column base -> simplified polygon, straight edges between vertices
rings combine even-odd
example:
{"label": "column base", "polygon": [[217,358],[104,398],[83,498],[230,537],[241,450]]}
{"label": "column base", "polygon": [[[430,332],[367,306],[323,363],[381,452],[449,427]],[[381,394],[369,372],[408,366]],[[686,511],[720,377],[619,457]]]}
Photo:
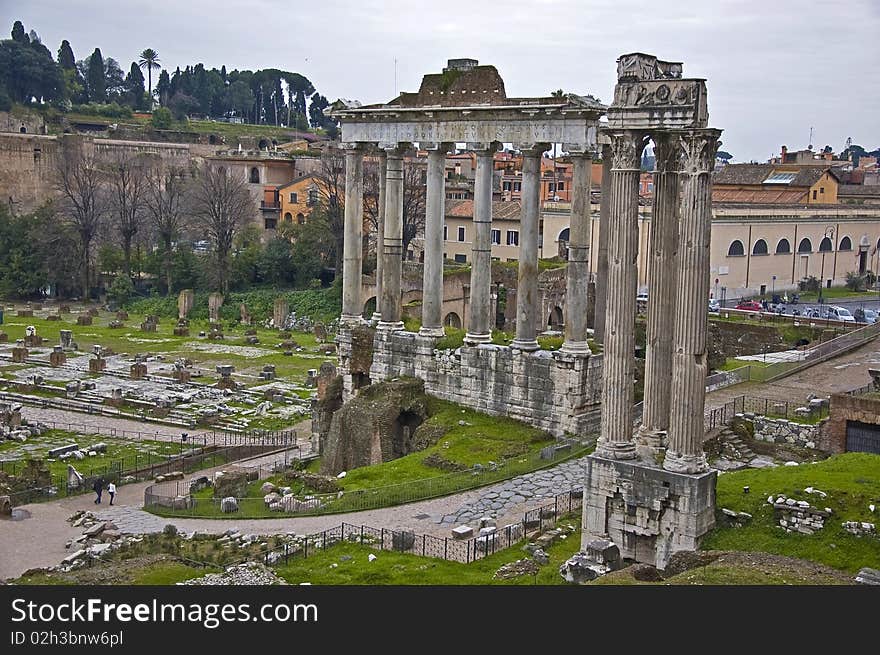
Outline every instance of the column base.
{"label": "column base", "polygon": [[445,336],[445,330],[441,327],[430,327],[422,326],[419,330],[419,334],[420,336],[441,338]]}
{"label": "column base", "polygon": [[663,468],[668,471],[677,473],[692,474],[698,474],[707,472],[709,468],[704,452],[694,455],[684,455],[668,450],[663,461]]}
{"label": "column base", "polygon": [[527,340],[515,338],[510,344],[510,348],[529,352],[539,350],[540,346],[535,339]]}
{"label": "column base", "polygon": [[340,318],[340,323],[345,326],[354,327],[362,325],[365,321],[361,315],[350,315],[342,314]]}
{"label": "column base", "polygon": [[404,325],[402,321],[398,321],[388,322],[380,320],[377,325],[376,330],[383,332],[402,331],[404,329]]}
{"label": "column base", "polygon": [[585,341],[570,341],[566,340],[560,348],[560,351],[575,355],[588,355],[592,354],[589,344]]}
{"label": "column base", "polygon": [[597,443],[595,454],[601,457],[614,460],[627,460],[636,458],[636,448],[634,442],[610,442],[600,437]]}
{"label": "column base", "polygon": [[491,333],[473,333],[467,332],[464,338],[464,342],[468,345],[475,346],[480,344],[491,343],[492,339]]}
{"label": "column base", "polygon": [[376,325],[381,321],[381,313],[377,312],[374,312],[369,320],[371,324],[375,326]]}
{"label": "column base", "polygon": [[667,432],[664,430],[655,430],[642,425],[635,434],[636,451],[639,458],[651,462],[657,462],[659,458],[665,455],[666,450],[665,445]]}

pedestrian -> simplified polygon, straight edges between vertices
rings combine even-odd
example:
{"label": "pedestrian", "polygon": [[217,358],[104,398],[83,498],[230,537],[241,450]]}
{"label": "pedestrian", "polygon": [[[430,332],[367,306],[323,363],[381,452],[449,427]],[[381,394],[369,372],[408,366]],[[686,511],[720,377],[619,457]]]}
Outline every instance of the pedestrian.
{"label": "pedestrian", "polygon": [[103,479],[98,478],[100,479],[96,479],[92,487],[96,494],[96,498],[94,502],[96,504],[100,504],[102,495],[103,487]]}
{"label": "pedestrian", "polygon": [[113,501],[115,497],[116,491],[116,485],[111,481],[107,486],[107,490],[110,497],[109,505],[113,506]]}

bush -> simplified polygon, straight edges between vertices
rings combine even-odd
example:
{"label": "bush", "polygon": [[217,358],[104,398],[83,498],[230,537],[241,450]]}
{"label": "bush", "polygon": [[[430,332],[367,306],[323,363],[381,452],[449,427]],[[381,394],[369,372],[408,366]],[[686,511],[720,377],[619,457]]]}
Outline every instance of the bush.
{"label": "bush", "polygon": [[171,128],[173,120],[173,118],[170,110],[164,107],[159,107],[153,110],[151,122],[154,129],[166,130]]}
{"label": "bush", "polygon": [[865,290],[867,283],[866,277],[862,276],[855,272],[848,272],[846,275],[845,287],[856,292],[860,292]]}
{"label": "bush", "polygon": [[132,112],[130,107],[118,104],[115,102],[109,104],[91,103],[71,106],[71,110],[75,113],[112,118],[132,118]]}
{"label": "bush", "polygon": [[108,298],[122,306],[129,301],[135,292],[134,286],[130,278],[124,274],[120,274],[115,277],[108,291]]}
{"label": "bush", "polygon": [[811,292],[818,293],[820,285],[820,281],[814,276],[810,276],[799,281],[799,288],[801,292]]}

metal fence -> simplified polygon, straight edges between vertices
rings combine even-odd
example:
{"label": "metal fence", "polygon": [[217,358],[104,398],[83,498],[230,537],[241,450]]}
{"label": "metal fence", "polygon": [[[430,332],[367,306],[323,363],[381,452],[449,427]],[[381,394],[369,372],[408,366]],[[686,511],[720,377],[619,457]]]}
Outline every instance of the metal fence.
{"label": "metal fence", "polygon": [[393,551],[463,563],[478,561],[517,544],[529,535],[554,526],[560,516],[582,509],[583,492],[580,488],[555,495],[553,501],[526,513],[521,521],[501,527],[491,534],[477,536],[463,540],[424,534],[403,530],[395,530],[343,523],[333,528],[308,535],[296,546],[288,544],[283,548],[266,552],[262,556],[265,565],[284,565],[295,559],[304,559],[323,551],[340,542],[359,543],[378,550]]}
{"label": "metal fence", "polygon": [[[389,507],[465,491],[508,479],[518,475],[555,465],[565,460],[587,454],[589,446],[581,446],[567,451],[554,451],[552,457],[543,459],[538,452],[529,457],[511,458],[497,463],[438,476],[373,488],[329,493],[301,493],[286,502],[277,515],[314,515],[351,512]],[[233,514],[223,514],[220,508],[223,499],[199,497],[191,493],[189,481],[179,481],[172,487],[166,484],[150,486],[145,492],[144,509],[152,508],[163,516],[200,517],[264,517],[276,514],[268,509],[263,496],[237,496],[238,511]],[[253,479],[263,479],[259,471]]]}
{"label": "metal fence", "polygon": [[[782,401],[773,399],[753,397],[743,395],[732,399],[721,406],[707,410],[704,415],[704,423],[706,431],[710,431],[725,425],[729,425],[737,414],[749,413],[758,414],[773,418],[783,418],[798,421],[808,420],[813,421],[826,417],[829,413],[829,407],[825,405],[817,407],[811,407],[801,402]],[[796,410],[806,407],[810,411],[806,414]]]}

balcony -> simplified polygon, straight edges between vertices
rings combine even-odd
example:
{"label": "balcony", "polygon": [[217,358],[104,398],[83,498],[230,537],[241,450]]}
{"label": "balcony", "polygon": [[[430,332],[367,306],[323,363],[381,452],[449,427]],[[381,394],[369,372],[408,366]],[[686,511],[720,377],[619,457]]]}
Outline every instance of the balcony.
{"label": "balcony", "polygon": [[260,209],[263,211],[280,211],[280,201],[270,201],[268,202],[264,200],[260,202]]}

